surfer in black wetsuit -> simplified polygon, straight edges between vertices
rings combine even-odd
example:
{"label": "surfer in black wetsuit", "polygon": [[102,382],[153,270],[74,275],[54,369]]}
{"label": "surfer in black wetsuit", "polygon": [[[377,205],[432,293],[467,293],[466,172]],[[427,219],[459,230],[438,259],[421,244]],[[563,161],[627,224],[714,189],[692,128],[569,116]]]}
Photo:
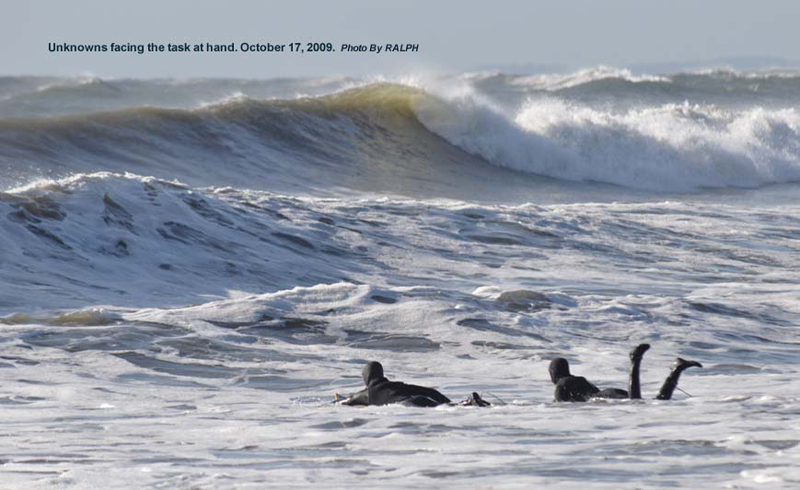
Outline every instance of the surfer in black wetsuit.
{"label": "surfer in black wetsuit", "polygon": [[[379,362],[371,361],[361,371],[366,388],[359,392],[339,402],[345,405],[384,405],[398,403],[411,406],[424,407],[433,407],[443,404],[450,404],[451,400],[435,389],[394,381],[390,381],[384,377],[383,367]],[[477,393],[473,393],[471,397],[459,404],[463,405],[490,406]]]}
{"label": "surfer in black wetsuit", "polygon": [[[561,358],[557,358],[551,361],[549,368],[550,377],[555,386],[555,401],[583,402],[593,398],[628,399],[641,399],[641,392],[639,376],[640,366],[644,353],[650,348],[649,344],[640,344],[630,352],[631,368],[629,382],[629,391],[613,388],[601,390],[583,377],[570,375],[568,360]],[[700,363],[677,358],[672,370],[662,386],[656,398],[660,400],[670,400],[682,372],[689,367],[703,367]]]}

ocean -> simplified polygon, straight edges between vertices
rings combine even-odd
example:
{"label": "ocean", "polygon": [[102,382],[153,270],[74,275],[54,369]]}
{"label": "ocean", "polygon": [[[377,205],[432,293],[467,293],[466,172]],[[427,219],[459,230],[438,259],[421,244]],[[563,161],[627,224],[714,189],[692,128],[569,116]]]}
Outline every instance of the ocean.
{"label": "ocean", "polygon": [[[797,488],[800,475],[800,71],[712,71],[648,75],[600,66],[567,74],[516,75],[498,72],[392,77],[284,79],[103,79],[95,77],[0,77],[0,350],[1,488],[464,488]],[[362,388],[361,367],[371,359],[382,362],[388,378],[434,387],[456,401],[478,391],[493,407],[347,407],[332,401]],[[644,341],[652,345],[641,367],[644,399],[555,404],[547,366],[554,357],[568,358],[574,371],[602,387],[626,387],[629,349]],[[705,367],[686,371],[672,401],[653,399],[676,357],[697,360]]]}

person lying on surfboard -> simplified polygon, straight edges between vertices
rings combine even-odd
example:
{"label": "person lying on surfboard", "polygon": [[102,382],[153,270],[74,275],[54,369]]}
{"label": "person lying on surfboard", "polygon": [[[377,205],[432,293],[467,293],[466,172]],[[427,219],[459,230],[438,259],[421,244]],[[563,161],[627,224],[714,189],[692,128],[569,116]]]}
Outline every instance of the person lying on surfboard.
{"label": "person lying on surfboard", "polygon": [[[640,366],[644,354],[651,346],[645,343],[639,345],[630,352],[631,366],[628,391],[616,388],[609,388],[601,390],[582,376],[575,376],[570,373],[568,360],[561,358],[552,359],[549,367],[550,378],[555,386],[554,401],[565,402],[583,402],[595,398],[618,399],[641,399],[641,392],[639,376]],[[656,398],[660,400],[669,400],[677,386],[681,373],[691,367],[703,367],[699,362],[677,358],[672,370],[664,382]]]}
{"label": "person lying on surfboard", "polygon": [[[389,381],[384,375],[382,364],[376,361],[371,361],[361,370],[366,389],[342,399],[337,393],[335,401],[345,405],[385,405],[397,403],[410,406],[423,407],[433,407],[445,404],[452,404],[450,399],[435,389],[396,381]],[[458,404],[460,405],[489,406],[490,404],[482,399],[477,393],[473,393],[470,397]]]}

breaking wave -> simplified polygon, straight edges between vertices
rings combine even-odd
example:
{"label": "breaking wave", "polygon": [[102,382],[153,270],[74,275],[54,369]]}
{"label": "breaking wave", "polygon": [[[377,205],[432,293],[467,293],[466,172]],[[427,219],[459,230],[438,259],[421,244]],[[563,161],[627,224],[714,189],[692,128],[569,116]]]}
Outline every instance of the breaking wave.
{"label": "breaking wave", "polygon": [[[535,175],[576,182],[599,182],[648,191],[683,192],[705,188],[752,187],[800,181],[800,117],[794,106],[750,105],[703,101],[702,96],[716,83],[722,93],[732,84],[780,84],[784,93],[797,90],[798,78],[789,74],[681,74],[665,76],[635,76],[625,71],[603,69],[564,76],[513,77],[494,75],[475,80],[413,84],[374,83],[348,89],[342,80],[295,83],[294,91],[342,89],[331,94],[280,98],[255,98],[244,82],[214,104],[201,100],[214,91],[198,82],[193,107],[136,106],[136,97],[129,97],[132,106],[97,112],[70,112],[59,115],[0,118],[0,168],[5,169],[3,185],[7,188],[33,179],[99,171],[126,172],[180,180],[191,185],[228,185],[270,190],[350,188],[392,190],[391,182],[404,181],[406,187],[459,173],[459,167],[499,167]],[[70,84],[32,79],[4,83],[18,92],[24,83],[39,84],[38,93],[71,90],[76,99],[97,99],[100,90],[130,91],[132,82],[104,82],[96,78]],[[692,97],[664,102],[664,92],[689,90],[690,81],[706,85]],[[645,90],[624,103],[615,100],[618,84],[638,85]],[[508,88],[525,86],[516,103],[493,96],[499,83]],[[182,83],[179,90],[192,91],[191,84]],[[166,82],[136,82],[163,87]]]}

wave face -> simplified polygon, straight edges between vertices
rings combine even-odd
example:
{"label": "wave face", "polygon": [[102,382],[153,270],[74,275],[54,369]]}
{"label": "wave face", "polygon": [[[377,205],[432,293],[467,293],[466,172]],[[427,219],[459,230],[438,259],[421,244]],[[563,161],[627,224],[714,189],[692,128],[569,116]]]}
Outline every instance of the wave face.
{"label": "wave face", "polygon": [[524,185],[535,188],[545,178],[569,182],[596,182],[655,192],[691,192],[706,188],[750,188],[800,181],[800,76],[792,72],[766,73],[717,72],[636,77],[627,71],[602,68],[564,75],[515,76],[499,74],[480,74],[401,83],[357,81],[348,79],[252,81],[156,81],[80,79],[4,78],[0,86],[0,164],[6,189],[37,179],[101,171],[130,172],[199,185],[226,185],[276,191],[330,192],[336,188],[460,198],[456,188],[467,196],[495,181],[509,188],[520,187],[518,171],[530,176]]}

